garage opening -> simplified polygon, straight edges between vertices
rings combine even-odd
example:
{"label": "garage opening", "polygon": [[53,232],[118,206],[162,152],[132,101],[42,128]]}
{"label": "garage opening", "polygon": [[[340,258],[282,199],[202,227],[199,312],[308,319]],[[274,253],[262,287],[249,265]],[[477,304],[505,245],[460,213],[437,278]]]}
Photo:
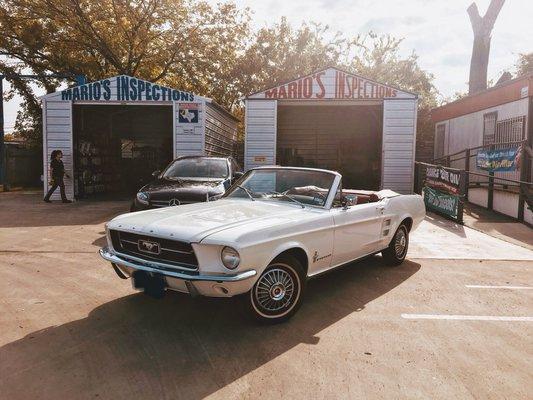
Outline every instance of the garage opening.
{"label": "garage opening", "polygon": [[73,105],[73,140],[75,171],[74,181],[76,198],[106,197],[117,198],[134,195],[141,186],[150,180],[152,171],[163,169],[173,158],[173,129],[172,106],[150,105]]}
{"label": "garage opening", "polygon": [[378,190],[380,186],[383,113],[382,103],[377,102],[372,104],[358,105],[307,105],[307,104],[278,105],[277,122],[277,156],[278,164],[289,166],[300,166],[330,169],[340,172],[343,176],[343,187],[348,188]]}

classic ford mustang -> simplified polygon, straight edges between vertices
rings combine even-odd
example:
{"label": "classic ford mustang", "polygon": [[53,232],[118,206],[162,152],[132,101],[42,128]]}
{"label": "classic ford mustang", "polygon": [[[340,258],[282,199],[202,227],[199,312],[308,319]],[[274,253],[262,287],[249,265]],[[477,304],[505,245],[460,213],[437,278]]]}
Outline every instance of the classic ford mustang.
{"label": "classic ford mustang", "polygon": [[395,265],[402,263],[407,254],[410,232],[418,226],[425,216],[425,208],[420,195],[401,195],[389,190],[376,191],[350,190],[342,188],[342,176],[334,171],[306,168],[280,167],[263,167],[250,170],[231,187],[220,200],[138,212],[118,216],[108,223],[106,229],[108,245],[100,250],[101,256],[112,263],[113,268],[121,278],[132,278],[134,287],[156,297],[161,297],[167,289],[198,295],[221,297],[241,295],[252,314],[262,321],[277,322],[290,318],[299,308],[305,291],[307,278],[381,251],[385,262]]}

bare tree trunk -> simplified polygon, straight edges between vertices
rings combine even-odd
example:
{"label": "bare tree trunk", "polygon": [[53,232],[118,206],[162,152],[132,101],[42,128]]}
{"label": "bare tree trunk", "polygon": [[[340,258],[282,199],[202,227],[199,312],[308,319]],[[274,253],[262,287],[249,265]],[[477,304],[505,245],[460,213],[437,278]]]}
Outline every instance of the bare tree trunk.
{"label": "bare tree trunk", "polygon": [[469,94],[473,94],[487,88],[487,73],[490,49],[491,33],[498,15],[505,1],[506,0],[492,0],[484,16],[480,16],[476,3],[472,3],[467,9],[470,19],[474,35],[474,39],[471,60],[469,82]]}

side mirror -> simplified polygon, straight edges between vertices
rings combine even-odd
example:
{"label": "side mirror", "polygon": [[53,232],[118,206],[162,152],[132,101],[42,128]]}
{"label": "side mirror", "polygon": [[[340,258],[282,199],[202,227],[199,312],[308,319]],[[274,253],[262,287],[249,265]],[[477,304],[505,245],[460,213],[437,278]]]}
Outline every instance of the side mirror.
{"label": "side mirror", "polygon": [[153,172],[152,175],[154,178],[158,178],[161,173],[161,171],[159,170],[157,170]]}
{"label": "side mirror", "polygon": [[357,196],[355,195],[345,195],[342,200],[341,203],[342,206],[344,210],[346,210],[350,207],[357,204]]}

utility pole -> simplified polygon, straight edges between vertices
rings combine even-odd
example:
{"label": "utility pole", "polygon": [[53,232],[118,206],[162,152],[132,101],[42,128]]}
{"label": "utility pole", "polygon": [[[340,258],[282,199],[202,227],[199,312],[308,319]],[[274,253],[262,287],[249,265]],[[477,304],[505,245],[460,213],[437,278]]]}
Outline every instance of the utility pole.
{"label": "utility pole", "polygon": [[5,135],[4,126],[3,94],[3,80],[16,78],[19,79],[39,79],[50,78],[74,80],[78,86],[82,85],[86,83],[86,79],[85,75],[61,74],[39,75],[29,75],[17,74],[1,75],[0,73],[0,185],[2,185],[4,191],[8,191],[6,179],[7,175],[6,171],[7,163],[4,139]]}

